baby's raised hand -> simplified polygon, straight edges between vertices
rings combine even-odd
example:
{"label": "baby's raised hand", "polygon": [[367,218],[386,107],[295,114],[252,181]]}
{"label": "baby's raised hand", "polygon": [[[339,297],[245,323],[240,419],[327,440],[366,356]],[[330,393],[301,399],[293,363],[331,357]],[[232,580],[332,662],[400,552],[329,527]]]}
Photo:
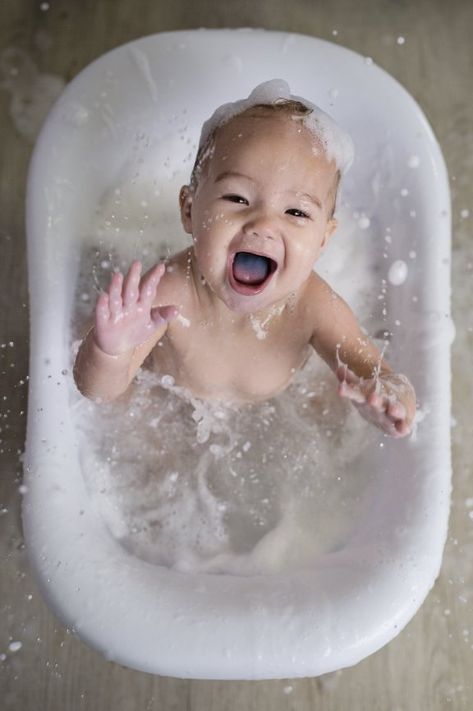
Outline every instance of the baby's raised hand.
{"label": "baby's raised hand", "polygon": [[148,340],[161,326],[178,315],[178,308],[174,305],[152,308],[159,282],[165,271],[165,265],[161,263],[157,265],[141,280],[141,267],[140,261],[134,261],[125,277],[121,272],[114,273],[109,284],[108,292],[103,292],[98,298],[95,311],[95,340],[100,349],[110,355],[118,355],[129,351]]}
{"label": "baby's raised hand", "polygon": [[405,376],[393,373],[381,374],[369,379],[360,378],[346,366],[342,364],[337,369],[336,374],[339,381],[339,394],[343,397],[351,399],[363,417],[383,430],[386,434],[399,438],[410,434],[416,410],[415,392]]}

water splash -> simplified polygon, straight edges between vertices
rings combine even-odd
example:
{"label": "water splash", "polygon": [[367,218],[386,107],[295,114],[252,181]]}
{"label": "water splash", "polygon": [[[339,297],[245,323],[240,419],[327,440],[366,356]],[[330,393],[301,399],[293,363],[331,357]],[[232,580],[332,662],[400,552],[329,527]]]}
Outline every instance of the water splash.
{"label": "water splash", "polygon": [[338,396],[333,376],[314,354],[284,393],[263,403],[236,406],[228,403],[213,403],[196,398],[167,378],[142,370],[129,392],[117,402],[99,406],[82,399],[74,410],[82,440],[81,455],[84,475],[93,503],[115,537],[128,551],[150,562],[185,571],[242,574],[271,573],[310,566],[318,555],[343,546],[365,507],[368,488],[373,476],[358,462],[375,435],[367,423]]}

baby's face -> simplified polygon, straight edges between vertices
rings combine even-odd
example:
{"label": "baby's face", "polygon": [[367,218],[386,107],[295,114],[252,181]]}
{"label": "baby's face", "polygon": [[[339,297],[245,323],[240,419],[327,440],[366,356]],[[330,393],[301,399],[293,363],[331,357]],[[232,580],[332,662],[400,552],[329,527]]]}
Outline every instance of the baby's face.
{"label": "baby's face", "polygon": [[334,199],[333,190],[336,173],[336,164],[327,161],[321,147],[313,136],[299,121],[285,115],[271,116],[249,111],[233,119],[216,132],[214,151],[203,167],[201,177],[193,194],[186,185],[181,191],[181,212],[184,229],[193,236],[195,257],[198,270],[212,291],[233,311],[239,313],[253,313],[280,301],[299,289],[307,280],[322,249],[336,226],[336,221],[330,217]]}

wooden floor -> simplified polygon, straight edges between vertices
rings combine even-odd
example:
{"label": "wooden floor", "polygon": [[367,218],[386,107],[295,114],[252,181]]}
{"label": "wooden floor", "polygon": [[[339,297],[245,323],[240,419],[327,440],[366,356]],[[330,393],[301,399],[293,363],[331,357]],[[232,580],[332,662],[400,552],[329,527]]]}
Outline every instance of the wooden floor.
{"label": "wooden floor", "polygon": [[[473,419],[470,414],[472,400],[473,288],[473,4],[468,0],[358,0],[264,0],[254,1],[186,0],[0,0],[0,427],[0,524],[1,528],[0,559],[0,706],[11,711],[241,711],[315,710],[320,711],[440,711],[448,709],[473,709],[473,476]],[[159,678],[129,670],[107,661],[65,631],[46,608],[32,579],[22,541],[20,518],[21,452],[24,444],[28,362],[28,327],[24,211],[25,180],[41,102],[48,107],[47,85],[53,95],[88,63],[111,48],[145,34],[176,29],[251,26],[309,34],[337,42],[370,57],[397,78],[421,104],[443,148],[451,180],[453,204],[453,300],[457,337],[453,347],[454,445],[454,489],[450,530],[442,573],[420,612],[393,643],[355,667],[324,678],[262,682],[206,682]],[[30,87],[40,85],[44,74],[52,75],[36,93]]]}

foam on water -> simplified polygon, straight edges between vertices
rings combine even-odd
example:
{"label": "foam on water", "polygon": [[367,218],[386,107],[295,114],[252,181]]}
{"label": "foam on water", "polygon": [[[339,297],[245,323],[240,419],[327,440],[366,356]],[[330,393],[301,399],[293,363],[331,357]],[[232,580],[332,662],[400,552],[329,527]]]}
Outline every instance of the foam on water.
{"label": "foam on water", "polygon": [[366,448],[373,444],[373,432],[349,405],[338,397],[333,377],[314,355],[283,394],[264,403],[238,406],[201,400],[173,384],[172,379],[142,370],[128,393],[115,403],[100,406],[82,399],[74,410],[82,440],[82,467],[91,499],[112,533],[129,551],[147,561],[185,571],[243,574],[273,573],[309,566],[319,555],[344,546],[367,504],[371,477],[361,464]]}

